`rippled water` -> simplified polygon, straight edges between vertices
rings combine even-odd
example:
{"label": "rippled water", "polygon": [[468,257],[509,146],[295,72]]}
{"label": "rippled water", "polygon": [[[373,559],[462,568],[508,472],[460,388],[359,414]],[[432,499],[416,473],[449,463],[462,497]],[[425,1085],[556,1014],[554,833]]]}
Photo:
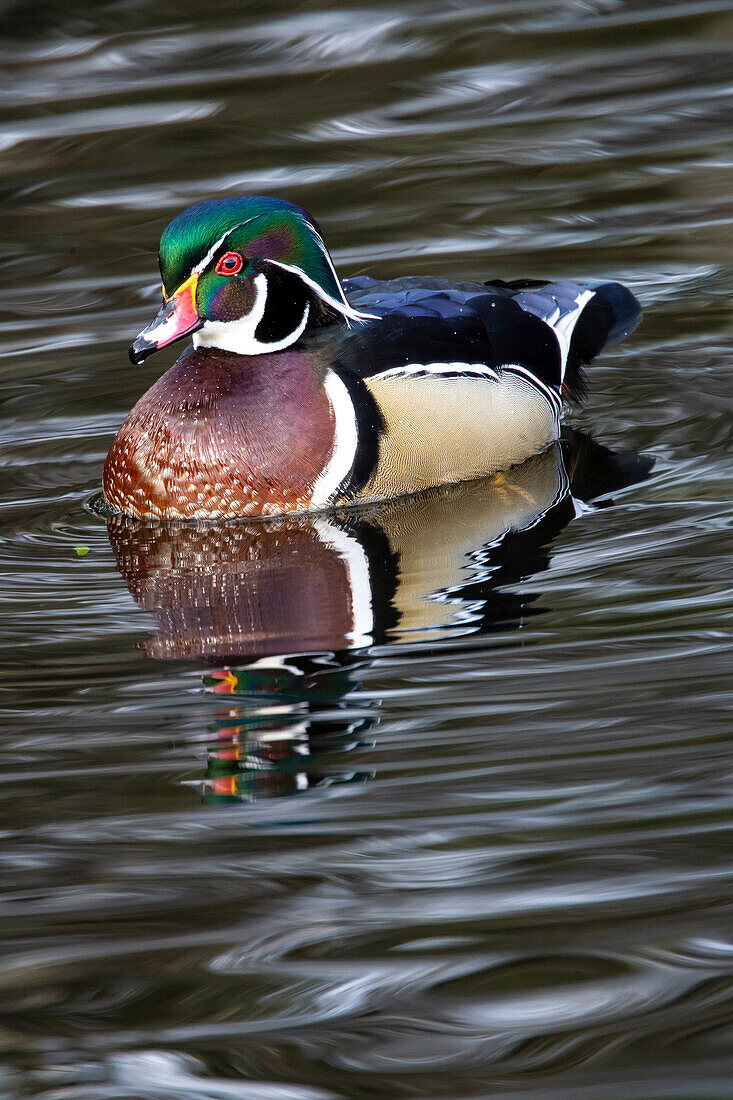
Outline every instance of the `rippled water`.
{"label": "rippled water", "polygon": [[[732,0],[568,0],[324,3],[13,2],[4,9],[0,160],[7,209],[2,342],[2,909],[2,1096],[70,1100],[395,1098],[399,1097],[733,1097],[733,1005],[730,505],[733,86]],[[320,220],[342,273],[622,278],[646,308],[643,327],[591,370],[591,398],[561,447],[502,477],[382,508],[311,521],[165,529],[105,519],[95,507],[103,458],[123,415],[172,355],[133,370],[124,353],[159,295],[154,258],[160,227],[182,207],[203,197],[240,193],[271,193],[300,202]]]}

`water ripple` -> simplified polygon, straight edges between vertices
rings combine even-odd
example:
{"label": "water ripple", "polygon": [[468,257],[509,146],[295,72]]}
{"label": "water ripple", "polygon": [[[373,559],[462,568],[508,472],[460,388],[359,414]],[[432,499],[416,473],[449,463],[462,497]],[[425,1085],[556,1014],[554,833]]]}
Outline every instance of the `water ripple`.
{"label": "water ripple", "polygon": [[[2,183],[9,210],[3,300],[0,541],[3,622],[0,691],[4,941],[0,953],[4,1051],[0,1093],[54,1100],[388,1097],[717,1097],[729,1094],[733,959],[729,918],[733,764],[730,743],[731,332],[731,0],[556,0],[339,4],[200,5],[70,1],[66,6],[13,4],[5,14]],[[371,514],[335,518],[350,546],[390,545],[374,572],[372,634],[349,647],[343,562],[308,523],[172,530],[111,522],[97,507],[102,459],[123,416],[170,358],[131,370],[125,351],[160,296],[154,255],[161,226],[188,202],[245,192],[281,194],[313,210],[343,274],[622,278],[641,297],[646,319],[636,335],[592,366],[587,406],[569,416],[563,447],[504,477]]]}

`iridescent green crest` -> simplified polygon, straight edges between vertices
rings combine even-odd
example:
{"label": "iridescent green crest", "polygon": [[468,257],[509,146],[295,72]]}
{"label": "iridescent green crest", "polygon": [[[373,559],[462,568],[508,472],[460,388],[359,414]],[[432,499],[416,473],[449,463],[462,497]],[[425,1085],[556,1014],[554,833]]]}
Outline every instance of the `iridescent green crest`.
{"label": "iridescent green crest", "polygon": [[162,234],[159,252],[159,262],[166,295],[171,295],[206,259],[217,244],[239,252],[249,261],[270,260],[298,272],[324,296],[348,307],[317,225],[307,212],[293,203],[268,197],[254,196],[206,201],[188,208],[171,221]]}

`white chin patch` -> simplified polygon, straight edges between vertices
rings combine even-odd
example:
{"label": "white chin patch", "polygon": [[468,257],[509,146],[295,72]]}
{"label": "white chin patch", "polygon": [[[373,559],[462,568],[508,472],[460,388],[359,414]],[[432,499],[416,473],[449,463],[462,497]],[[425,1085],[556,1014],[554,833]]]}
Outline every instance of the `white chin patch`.
{"label": "white chin patch", "polygon": [[255,333],[264,315],[267,300],[268,284],[266,276],[260,272],[255,278],[256,297],[252,309],[243,317],[230,322],[208,321],[193,336],[193,347],[211,347],[241,355],[255,355],[279,351],[293,344],[303,334],[308,321],[310,306],[306,303],[303,316],[297,327],[284,339],[271,343],[264,343],[256,340]]}

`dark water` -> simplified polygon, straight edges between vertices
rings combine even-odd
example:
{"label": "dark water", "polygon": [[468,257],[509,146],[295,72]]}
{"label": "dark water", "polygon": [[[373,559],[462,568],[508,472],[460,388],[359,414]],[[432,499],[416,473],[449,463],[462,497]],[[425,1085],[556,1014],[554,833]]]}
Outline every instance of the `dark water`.
{"label": "dark water", "polygon": [[[7,203],[2,340],[2,914],[0,1095],[58,1100],[321,1100],[326,1097],[733,1097],[733,750],[731,746],[731,466],[733,11],[731,0],[559,0],[359,3],[15,2],[4,4],[1,176]],[[168,529],[107,521],[93,509],[103,458],[121,418],[172,353],[133,370],[124,350],[150,316],[159,291],[153,256],[162,225],[183,206],[206,197],[249,192],[281,195],[305,205],[321,222],[342,274],[444,273],[452,277],[616,276],[637,290],[647,315],[637,335],[593,367],[590,400],[561,447],[500,478],[329,521]]]}

